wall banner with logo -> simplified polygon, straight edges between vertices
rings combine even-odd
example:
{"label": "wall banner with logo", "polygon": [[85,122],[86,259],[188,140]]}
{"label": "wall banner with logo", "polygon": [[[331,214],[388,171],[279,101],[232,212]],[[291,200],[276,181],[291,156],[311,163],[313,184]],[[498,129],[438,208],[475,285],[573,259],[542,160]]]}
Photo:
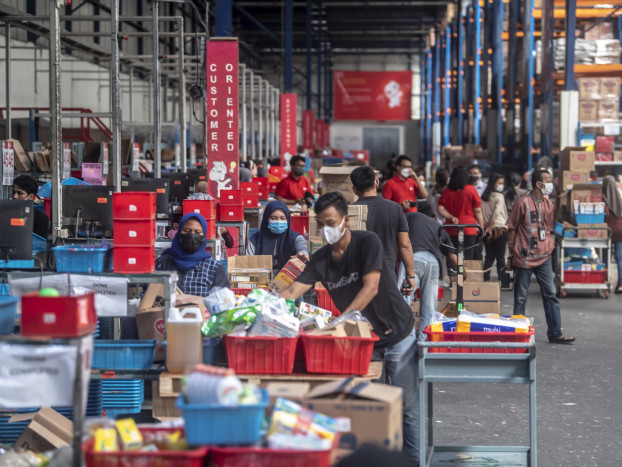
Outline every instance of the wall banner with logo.
{"label": "wall banner with logo", "polygon": [[281,138],[280,144],[281,152],[281,164],[284,168],[289,166],[289,161],[293,155],[297,154],[297,94],[281,94],[280,107],[280,118],[281,130],[280,134]]}
{"label": "wall banner with logo", "polygon": [[314,114],[313,110],[304,110],[302,113],[303,127],[302,125],[303,141],[303,148],[305,149],[312,150],[314,146]]}

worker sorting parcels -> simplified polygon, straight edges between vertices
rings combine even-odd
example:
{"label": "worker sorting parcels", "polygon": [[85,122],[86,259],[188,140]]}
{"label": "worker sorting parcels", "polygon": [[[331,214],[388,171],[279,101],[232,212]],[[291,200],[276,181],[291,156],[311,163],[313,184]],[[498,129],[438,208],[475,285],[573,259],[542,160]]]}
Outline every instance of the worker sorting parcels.
{"label": "worker sorting parcels", "polygon": [[337,308],[344,313],[355,310],[359,310],[370,323],[379,340],[374,347],[374,358],[382,360],[384,364],[383,378],[387,383],[403,388],[403,428],[404,450],[414,464],[418,466],[418,408],[416,338],[413,314],[398,290],[394,273],[389,269],[379,237],[374,232],[349,230],[348,204],[342,194],[337,192],[330,192],[320,196],[315,205],[317,223],[323,237],[328,244],[313,254],[304,271],[290,286],[280,293],[285,299],[297,299],[311,288],[318,281],[323,284]]}

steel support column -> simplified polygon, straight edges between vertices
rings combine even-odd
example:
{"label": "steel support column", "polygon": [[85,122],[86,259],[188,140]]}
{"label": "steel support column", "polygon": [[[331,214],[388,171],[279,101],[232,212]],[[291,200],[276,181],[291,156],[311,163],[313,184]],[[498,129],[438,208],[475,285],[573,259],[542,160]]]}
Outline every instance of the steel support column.
{"label": "steel support column", "polygon": [[293,0],[285,0],[285,23],[284,27],[285,43],[284,72],[284,88],[286,93],[292,93],[292,61],[293,39]]}
{"label": "steel support column", "polygon": [[232,34],[231,22],[232,23],[232,0],[216,0],[215,5],[215,37],[230,37]]}
{"label": "steel support column", "polygon": [[312,39],[313,41],[312,32],[312,0],[306,0],[306,109],[311,111],[312,105]]}
{"label": "steel support column", "polygon": [[130,65],[129,70],[129,106],[130,122],[134,122],[134,117],[133,96],[133,69]]}
{"label": "steel support column", "polygon": [[[121,101],[120,76],[119,53],[119,12],[120,0],[112,0],[111,9],[111,88],[111,103],[112,123],[111,127],[112,141],[110,154],[112,161],[112,181],[116,191],[121,191],[121,174],[122,170],[121,137],[122,114]],[[132,97],[132,92],[130,90],[130,112],[133,117],[133,109],[131,101]],[[132,71],[130,67],[130,81],[132,78]]]}
{"label": "steel support column", "polygon": [[420,110],[419,133],[419,139],[420,143],[419,152],[419,164],[423,166],[425,151],[426,153],[425,141],[426,109],[425,105],[426,99],[426,82],[424,70],[424,51],[420,50],[418,59],[419,63],[420,77]]}
{"label": "steel support column", "polygon": [[441,142],[440,137],[441,137],[440,128],[440,93],[441,95],[440,82],[441,78],[440,73],[441,52],[440,39],[437,39],[436,43],[433,49],[434,75],[433,80],[433,115],[432,138],[432,152],[429,158],[426,159],[426,162],[431,161],[433,157],[437,156],[437,152],[439,151]]}
{"label": "steel support column", "polygon": [[426,108],[426,147],[427,151],[425,155],[425,160],[431,160],[432,150],[432,121],[433,117],[432,115],[433,111],[432,106],[433,94],[432,67],[433,69],[432,50],[431,46],[429,50],[428,48],[426,63],[427,61],[426,72],[427,76],[426,81],[427,85]]}
{"label": "steel support column", "polygon": [[[494,144],[488,148],[492,151],[490,159],[496,159],[498,163],[502,163],[502,154],[501,150],[503,138],[502,100],[503,88],[503,42],[502,40],[504,11],[503,0],[494,0],[493,7],[493,18],[494,24],[492,46],[493,51],[492,62],[492,107],[494,110],[495,123],[494,128]],[[489,125],[489,130],[493,130],[492,125]]]}
{"label": "steel support column", "polygon": [[473,102],[474,86],[473,82],[474,62],[474,49],[473,26],[473,9],[470,5],[467,9],[466,24],[466,35],[465,52],[466,54],[465,67],[464,71],[466,80],[465,87],[465,113],[467,117],[466,126],[466,138],[464,138],[463,143],[473,141],[472,132],[473,134],[473,117],[474,107]]}
{"label": "steel support column", "polygon": [[265,151],[268,158],[274,157],[271,150],[270,137],[271,137],[270,130],[271,132],[270,119],[270,83],[266,80],[264,80],[265,93],[264,100],[265,98],[264,110],[265,132],[264,130],[265,138]]}
{"label": "steel support column", "polygon": [[465,18],[460,12],[458,20],[458,41],[457,49],[458,53],[457,60],[458,62],[457,66],[458,70],[457,77],[457,137],[456,145],[463,145],[463,121],[465,108],[464,107],[464,38]]}
{"label": "steel support column", "polygon": [[152,50],[153,68],[152,72],[153,84],[153,106],[154,156],[154,172],[155,178],[161,178],[161,84],[159,56],[159,10],[159,3],[156,1],[152,3]]}
{"label": "steel support column", "polygon": [[187,173],[187,147],[188,145],[186,129],[187,125],[186,114],[186,98],[184,66],[184,55],[185,51],[184,36],[184,26],[183,17],[180,17],[178,21],[178,61],[179,65],[178,70],[178,86],[179,92],[178,115],[180,130],[180,152],[182,169],[182,173]]}
{"label": "steel support column", "polygon": [[260,159],[265,160],[264,153],[264,127],[263,123],[262,94],[262,80],[261,76],[257,76],[257,92],[258,100],[257,105],[258,127],[258,151]]}
{"label": "steel support column", "polygon": [[61,183],[63,158],[62,131],[61,92],[61,55],[60,32],[60,14],[55,2],[50,2],[50,50],[49,54],[50,86],[50,120],[52,167],[52,225],[54,242],[59,237],[62,227],[62,187]]}
{"label": "steel support column", "polygon": [[10,35],[10,23],[6,21],[5,26],[5,68],[6,78],[5,82],[6,90],[6,95],[5,102],[6,106],[5,129],[6,139],[12,138],[12,130],[11,107],[11,58]]}
{"label": "steel support column", "polygon": [[509,21],[508,58],[508,63],[507,74],[508,78],[506,92],[507,105],[506,110],[506,143],[505,147],[506,151],[506,164],[512,164],[516,159],[516,133],[515,129],[516,113],[516,90],[518,70],[518,53],[517,24],[519,20],[519,16],[520,0],[510,0]]}
{"label": "steel support column", "polygon": [[249,85],[250,97],[249,101],[250,113],[250,136],[251,154],[251,158],[254,160],[258,159],[256,151],[255,128],[255,109],[254,86],[254,73],[251,69],[249,72]]}
{"label": "steel support column", "polygon": [[552,156],[553,136],[553,97],[554,97],[553,84],[554,38],[553,40],[554,24],[554,0],[543,0],[542,39],[542,77],[541,75],[542,91],[541,124],[541,156]]}
{"label": "steel support column", "polygon": [[564,89],[568,91],[575,89],[574,68],[574,55],[576,27],[576,0],[566,0],[565,31],[566,44],[565,59],[565,78]]}
{"label": "steel support column", "polygon": [[317,49],[317,71],[316,69],[317,77],[317,118],[322,118],[323,114],[322,109],[322,50],[323,46],[322,39],[323,20],[322,9],[322,0],[318,0],[318,26]]}
{"label": "steel support column", "polygon": [[279,89],[274,88],[275,100],[275,153],[280,159],[281,155],[280,148],[280,93]]}
{"label": "steel support column", "polygon": [[521,145],[522,165],[526,166],[527,170],[531,170],[533,165],[532,155],[533,143],[533,110],[534,102],[533,89],[534,67],[534,20],[533,16],[534,4],[534,0],[527,0],[524,4],[523,26],[524,30],[523,47],[523,86],[521,104]]}
{"label": "steel support column", "polygon": [[474,31],[475,39],[474,62],[474,72],[473,107],[474,111],[473,128],[473,143],[477,145],[480,143],[480,123],[481,117],[480,113],[481,93],[481,67],[480,63],[481,59],[481,9],[479,1],[475,0],[474,3]]}
{"label": "steel support column", "polygon": [[[444,68],[445,76],[444,109],[443,143],[443,147],[449,146],[450,142],[450,135],[451,99],[452,78],[451,55],[451,28],[446,26],[445,33],[445,47]],[[436,160],[437,164],[440,161]]]}

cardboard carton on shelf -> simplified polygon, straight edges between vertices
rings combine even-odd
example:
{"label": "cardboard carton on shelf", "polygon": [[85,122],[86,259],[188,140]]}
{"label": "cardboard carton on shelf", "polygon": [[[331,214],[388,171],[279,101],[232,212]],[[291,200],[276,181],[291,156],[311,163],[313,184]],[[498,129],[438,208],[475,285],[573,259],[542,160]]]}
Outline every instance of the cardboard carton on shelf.
{"label": "cardboard carton on shelf", "polygon": [[598,162],[612,162],[613,160],[613,153],[611,152],[597,152],[596,155],[596,159],[594,159]]}
{"label": "cardboard carton on shelf", "polygon": [[600,84],[601,94],[603,98],[620,98],[620,78],[614,77],[608,77],[606,78],[600,78]]}
{"label": "cardboard carton on shelf", "polygon": [[40,453],[60,448],[71,443],[73,439],[73,423],[68,419],[54,410],[48,407],[44,407],[35,413],[20,414],[14,415],[10,418],[8,423],[20,422],[31,420],[29,424],[15,443],[15,447]]}
{"label": "cardboard carton on shelf", "polygon": [[560,159],[562,170],[567,171],[590,171],[595,170],[595,153],[591,151],[586,151],[585,148],[577,147],[566,147],[560,154]]}
{"label": "cardboard carton on shelf", "polygon": [[603,99],[599,102],[598,109],[598,121],[617,121],[619,117],[619,98],[609,98],[607,99]]}
{"label": "cardboard carton on shelf", "polygon": [[576,200],[579,203],[598,203],[603,201],[602,196],[602,184],[576,184],[573,188],[568,194],[569,198],[569,206],[573,207]]}
{"label": "cardboard carton on shelf", "polygon": [[574,171],[564,170],[560,173],[559,180],[560,189],[564,191],[572,189],[574,185],[581,184],[588,184],[590,177],[590,170]]}
{"label": "cardboard carton on shelf", "polygon": [[228,272],[229,280],[233,288],[246,288],[250,289],[264,286],[268,286],[272,278],[272,255],[255,255],[253,256],[233,256],[228,259]]}
{"label": "cardboard carton on shelf", "polygon": [[579,225],[578,232],[578,238],[583,239],[607,239],[609,234],[607,226],[608,227],[606,223],[602,223],[600,224],[583,224]]}
{"label": "cardboard carton on shelf", "polygon": [[322,167],[320,170],[320,176],[323,182],[323,192],[327,193],[329,192],[336,191],[342,193],[348,203],[353,203],[359,198],[352,192],[352,183],[350,179],[350,173],[357,167],[353,166],[347,166],[345,167]]}
{"label": "cardboard carton on shelf", "polygon": [[577,84],[579,92],[579,100],[597,100],[601,99],[601,82],[599,78],[577,78]]}
{"label": "cardboard carton on shelf", "polygon": [[579,100],[579,120],[583,122],[593,122],[598,121],[598,112],[599,108],[598,101],[594,100]]}
{"label": "cardboard carton on shelf", "polygon": [[358,383],[349,379],[341,379],[317,386],[308,393],[303,403],[306,408],[335,418],[344,417],[349,418],[351,422],[349,431],[342,433],[340,440],[340,449],[353,451],[365,443],[376,444],[392,450],[401,450],[402,444],[402,389],[398,387],[374,383],[363,382]]}

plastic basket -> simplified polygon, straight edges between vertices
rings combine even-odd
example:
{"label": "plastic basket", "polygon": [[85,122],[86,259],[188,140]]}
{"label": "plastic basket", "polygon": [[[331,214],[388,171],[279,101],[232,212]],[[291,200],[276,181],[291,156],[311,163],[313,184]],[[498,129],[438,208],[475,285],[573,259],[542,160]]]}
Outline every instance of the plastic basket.
{"label": "plastic basket", "polygon": [[237,374],[291,374],[293,370],[298,337],[286,338],[258,336],[252,337],[225,336],[225,342],[228,364]]}
{"label": "plastic basket", "polygon": [[17,307],[20,297],[8,296],[0,296],[0,335],[6,335],[14,333],[15,324],[15,320],[17,316]]}
{"label": "plastic basket", "polygon": [[305,361],[307,372],[312,373],[356,375],[366,375],[369,369],[374,345],[379,339],[373,332],[371,338],[351,337],[316,336],[302,333],[301,338],[303,342]]}
{"label": "plastic basket", "polygon": [[44,238],[34,233],[33,234],[33,252],[37,252],[46,251],[47,249],[47,240]]}
{"label": "plastic basket", "polygon": [[587,271],[565,270],[564,273],[564,283],[574,283],[597,284],[601,284],[607,282],[607,270],[595,271]]}
{"label": "plastic basket", "polygon": [[100,247],[89,245],[66,245],[52,248],[56,259],[56,270],[60,273],[93,273],[102,272],[104,268],[104,259],[108,248]]}
{"label": "plastic basket", "polygon": [[[222,338],[203,338],[203,363],[210,365],[217,365],[221,360]],[[164,361],[166,361],[166,357],[167,341],[163,341],[162,345],[164,353]]]}
{"label": "plastic basket", "polygon": [[[137,451],[109,452],[94,452],[94,440],[91,438],[82,444],[82,447],[87,467],[115,467],[138,466],[179,467],[203,467],[206,463],[206,459],[210,448],[204,447],[186,451],[168,451],[146,452]],[[172,428],[153,428],[141,427],[139,429],[145,441],[149,442],[155,435],[162,434],[170,434],[179,430]]]}
{"label": "plastic basket", "polygon": [[181,395],[177,401],[177,407],[181,409],[185,424],[187,441],[191,445],[210,445],[214,444],[227,445],[253,444],[259,441],[261,437],[261,428],[269,400],[269,395],[265,389],[261,389],[262,401],[256,405],[222,406],[203,404],[187,404]]}
{"label": "plastic basket", "polygon": [[[468,332],[446,331],[431,331],[428,325],[424,330],[429,342],[484,342],[529,343],[530,339],[535,333],[534,327],[530,325],[529,332],[525,333],[501,332]],[[433,353],[526,353],[528,349],[514,348],[430,348],[429,351]]]}
{"label": "plastic basket", "polygon": [[[331,459],[332,449],[315,451],[245,447],[213,447],[210,452],[210,467],[268,467],[330,467],[331,463]],[[339,444],[335,441],[334,446]]]}
{"label": "plastic basket", "polygon": [[332,312],[333,317],[338,317],[341,313],[332,300],[327,290],[325,289],[315,289],[317,297],[319,307]]}
{"label": "plastic basket", "polygon": [[604,222],[605,216],[604,214],[575,214],[575,219],[577,224],[599,224]]}
{"label": "plastic basket", "polygon": [[564,226],[561,222],[556,222],[554,231],[557,235],[562,236],[563,233],[563,238],[572,238],[576,236],[577,235],[577,231],[576,230],[568,229],[564,230]]}
{"label": "plastic basket", "polygon": [[117,370],[124,369],[149,369],[153,364],[157,342],[156,340],[107,340],[99,339],[94,341],[94,346],[92,368],[99,369]]}
{"label": "plastic basket", "polygon": [[123,193],[113,193],[113,216],[115,220],[120,219],[139,220],[151,220],[155,218],[156,214],[156,193],[150,192],[123,192]]}

